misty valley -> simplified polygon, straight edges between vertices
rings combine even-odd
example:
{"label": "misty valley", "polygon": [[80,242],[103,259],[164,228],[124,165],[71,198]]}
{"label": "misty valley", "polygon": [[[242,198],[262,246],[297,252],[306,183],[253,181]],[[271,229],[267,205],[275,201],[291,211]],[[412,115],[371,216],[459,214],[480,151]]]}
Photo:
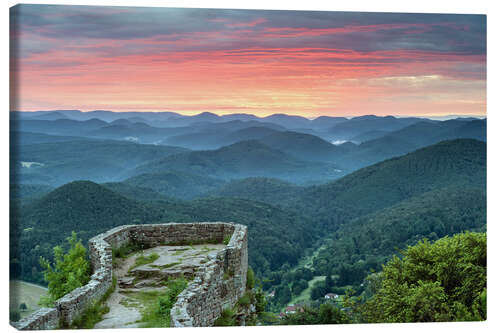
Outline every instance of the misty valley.
{"label": "misty valley", "polygon": [[[380,316],[374,300],[380,301],[380,290],[392,290],[381,278],[384,265],[395,270],[409,263],[403,258],[419,257],[406,247],[419,249],[463,236],[461,251],[473,235],[486,232],[486,119],[450,117],[446,120],[410,117],[376,116],[307,118],[282,114],[260,117],[249,114],[218,115],[206,112],[191,117],[171,112],[129,112],[56,110],[29,112],[10,112],[10,279],[46,285],[39,257],[52,258],[53,248],[64,243],[74,230],[84,245],[93,236],[120,225],[157,223],[218,221],[239,223],[248,226],[249,265],[254,271],[258,285],[266,296],[266,316],[260,319],[263,324],[302,324],[388,321]],[[445,320],[467,319],[463,313],[471,313],[472,319],[480,295],[486,284],[471,286],[457,293],[460,297],[448,300]],[[324,304],[333,305],[337,312],[327,317]],[[403,318],[393,314],[393,321],[427,320],[423,318]],[[468,298],[467,311],[456,304]]]}

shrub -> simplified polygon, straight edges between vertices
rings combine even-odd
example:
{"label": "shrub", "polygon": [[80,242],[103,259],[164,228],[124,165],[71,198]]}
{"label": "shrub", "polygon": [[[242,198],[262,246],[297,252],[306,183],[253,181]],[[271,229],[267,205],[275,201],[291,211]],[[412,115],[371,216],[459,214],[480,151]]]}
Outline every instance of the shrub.
{"label": "shrub", "polygon": [[113,259],[118,258],[124,258],[128,257],[131,253],[136,252],[140,250],[142,250],[146,247],[142,244],[135,243],[131,242],[133,243],[128,243],[119,247],[120,248],[113,248],[112,251]]}
{"label": "shrub", "polygon": [[254,288],[255,282],[255,277],[254,272],[251,267],[248,267],[246,283],[246,289],[250,290]]}
{"label": "shrub", "polygon": [[40,302],[41,305],[50,306],[58,299],[75,289],[84,285],[90,280],[90,265],[86,256],[86,249],[78,239],[76,233],[72,231],[72,236],[67,239],[70,247],[68,253],[65,254],[61,246],[56,246],[53,250],[55,263],[52,265],[46,258],[40,257],[40,264],[44,270],[44,279],[48,284],[48,297],[43,297]]}
{"label": "shrub", "polygon": [[220,317],[215,321],[214,326],[234,326],[236,325],[235,314],[233,310],[229,308],[225,308],[222,312]]}
{"label": "shrub", "polygon": [[248,307],[251,303],[251,297],[247,291],[238,301],[238,305],[242,306],[243,307]]}

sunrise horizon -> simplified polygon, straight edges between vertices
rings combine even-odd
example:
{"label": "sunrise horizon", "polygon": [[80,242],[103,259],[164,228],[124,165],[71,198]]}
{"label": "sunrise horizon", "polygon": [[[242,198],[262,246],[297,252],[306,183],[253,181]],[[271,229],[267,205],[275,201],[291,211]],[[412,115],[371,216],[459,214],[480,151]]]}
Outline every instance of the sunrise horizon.
{"label": "sunrise horizon", "polygon": [[462,118],[472,117],[473,118],[483,119],[487,118],[487,114],[423,114],[414,115],[410,114],[383,114],[363,113],[352,115],[354,114],[323,114],[315,116],[309,116],[296,113],[291,113],[281,112],[265,114],[259,114],[248,112],[219,112],[215,111],[187,112],[186,111],[180,112],[172,110],[122,110],[100,109],[90,109],[86,110],[78,109],[65,109],[58,108],[54,109],[48,109],[18,110],[12,110],[9,112],[26,112],[30,113],[41,112],[75,112],[75,111],[84,113],[97,112],[126,113],[171,113],[186,117],[197,116],[204,114],[213,114],[219,117],[233,115],[250,115],[259,118],[265,118],[270,116],[281,115],[303,117],[311,120],[323,117],[341,117],[351,119],[351,118],[371,116],[382,117],[409,118],[422,118],[437,119],[441,118],[445,119]]}
{"label": "sunrise horizon", "polygon": [[173,112],[189,115],[210,112],[219,114],[248,113],[260,116],[283,113],[313,118],[321,116],[358,116],[367,114],[405,116],[486,115],[486,15],[473,15],[247,10],[78,6],[70,7],[54,5],[18,5],[11,8],[11,75],[12,95],[11,110],[33,111],[38,110],[70,109],[97,110],[108,109],[118,112]]}

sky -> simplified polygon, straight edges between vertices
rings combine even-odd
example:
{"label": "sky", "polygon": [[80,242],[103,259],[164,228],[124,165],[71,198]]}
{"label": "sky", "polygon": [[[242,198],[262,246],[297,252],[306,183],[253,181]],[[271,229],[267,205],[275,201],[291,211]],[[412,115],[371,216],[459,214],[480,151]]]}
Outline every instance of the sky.
{"label": "sky", "polygon": [[218,114],[249,113],[261,116],[279,113],[316,117],[321,115],[338,116],[352,116],[368,114],[405,116],[486,115],[486,15],[474,15],[290,11],[160,8],[40,5],[19,5],[11,8],[11,110],[29,111],[63,109],[129,111],[171,111],[190,115],[208,111]]}

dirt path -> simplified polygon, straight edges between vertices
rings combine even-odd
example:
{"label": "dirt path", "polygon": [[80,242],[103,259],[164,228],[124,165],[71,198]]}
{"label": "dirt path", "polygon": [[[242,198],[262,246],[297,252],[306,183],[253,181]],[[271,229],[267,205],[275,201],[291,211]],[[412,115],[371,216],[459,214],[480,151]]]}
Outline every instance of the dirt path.
{"label": "dirt path", "polygon": [[[114,274],[118,282],[114,291],[108,299],[106,304],[111,310],[103,316],[103,320],[95,325],[95,329],[114,328],[136,328],[141,326],[142,310],[155,301],[154,296],[145,297],[143,292],[160,292],[166,289],[162,282],[170,277],[189,276],[194,274],[196,267],[207,260],[209,255],[217,252],[226,245],[220,244],[204,244],[189,246],[161,246],[149,249],[136,253],[125,259],[120,259],[117,266],[114,270]],[[153,254],[158,255],[154,261],[132,268],[136,263],[136,259],[141,256],[147,257]],[[148,278],[140,278],[145,271]]]}
{"label": "dirt path", "polygon": [[111,310],[106,314],[104,315],[103,320],[95,325],[94,328],[98,329],[107,328],[135,328],[139,327],[139,323],[137,323],[141,318],[142,316],[138,308],[132,307],[127,307],[119,303],[127,297],[115,290],[111,295],[108,300],[107,304]]}
{"label": "dirt path", "polygon": [[[102,328],[124,328],[128,327],[130,328],[139,327],[139,324],[135,322],[141,319],[141,314],[138,308],[132,307],[126,307],[120,303],[127,297],[120,293],[121,289],[118,285],[108,299],[106,304],[111,310],[103,316],[103,320],[93,327],[97,329]],[[135,256],[130,257],[122,260],[121,261],[118,267],[114,268],[114,274],[117,279],[126,275],[129,268],[135,263]]]}

